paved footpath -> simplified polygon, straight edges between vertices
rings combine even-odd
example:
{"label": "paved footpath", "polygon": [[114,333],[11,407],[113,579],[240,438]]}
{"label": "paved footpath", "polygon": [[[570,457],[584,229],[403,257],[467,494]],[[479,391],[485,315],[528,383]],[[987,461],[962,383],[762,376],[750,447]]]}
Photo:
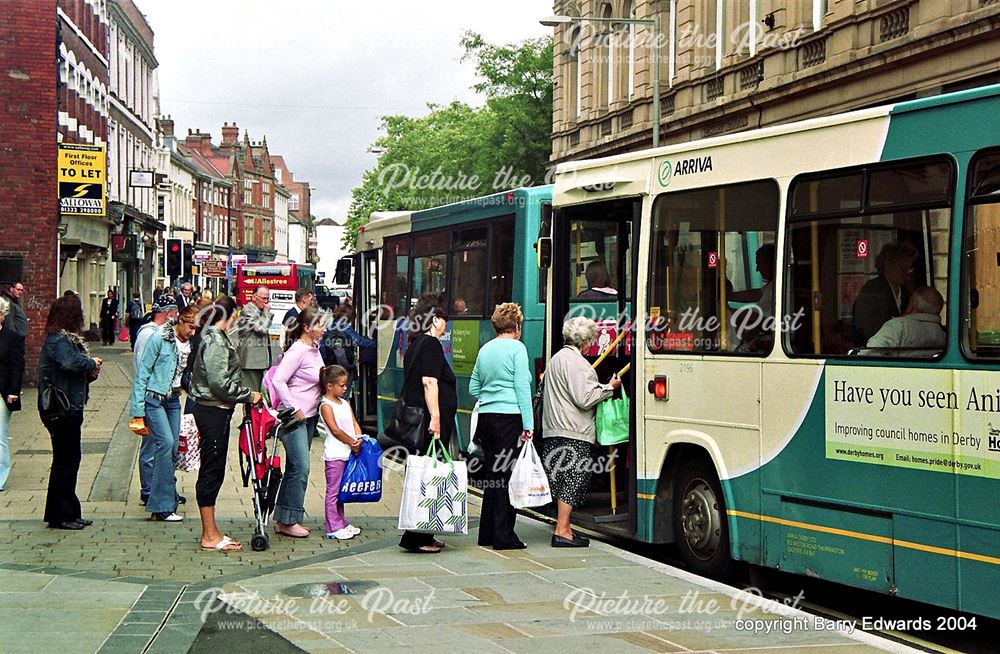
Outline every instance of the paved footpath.
{"label": "paved footpath", "polygon": [[194,501],[195,474],[179,474],[179,492],[191,499],[179,512],[187,519],[177,524],[150,523],[138,501],[137,438],[127,430],[127,404],[132,368],[127,347],[93,348],[106,362],[101,379],[94,385],[85,418],[83,459],[78,487],[85,515],[96,524],[80,532],[49,530],[41,520],[51,454],[48,435],[38,420],[32,391],[26,395],[25,410],[12,419],[11,449],[14,464],[6,492],[0,494],[0,653],[232,652],[265,649],[269,652],[374,652],[406,650],[560,653],[576,648],[620,652],[763,651],[830,654],[909,649],[865,634],[819,629],[811,616],[784,607],[762,606],[753,597],[595,541],[587,550],[549,548],[550,527],[521,516],[517,530],[529,549],[500,553],[475,546],[477,500],[471,500],[472,535],[444,537],[449,546],[439,555],[408,554],[399,549],[395,520],[401,485],[401,471],[387,469],[381,503],[348,506],[348,518],[364,532],[350,542],[321,539],[324,480],[320,446],[314,442],[306,524],[315,534],[306,540],[272,536],[268,552],[251,552],[248,545],[253,528],[250,494],[241,484],[234,448],[217,509],[222,530],[244,542],[245,552],[224,554],[202,550],[198,543],[200,524]]}

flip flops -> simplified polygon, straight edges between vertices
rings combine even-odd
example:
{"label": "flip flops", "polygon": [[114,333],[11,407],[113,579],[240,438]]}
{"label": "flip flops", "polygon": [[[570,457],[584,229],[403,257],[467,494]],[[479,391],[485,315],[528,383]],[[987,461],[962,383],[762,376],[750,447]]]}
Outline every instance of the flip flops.
{"label": "flip flops", "polygon": [[[213,550],[221,552],[233,552],[242,550],[242,544],[229,537],[224,535],[220,541],[213,546],[206,546],[202,545],[202,549],[209,550]],[[230,549],[226,549],[231,546],[237,546]]]}

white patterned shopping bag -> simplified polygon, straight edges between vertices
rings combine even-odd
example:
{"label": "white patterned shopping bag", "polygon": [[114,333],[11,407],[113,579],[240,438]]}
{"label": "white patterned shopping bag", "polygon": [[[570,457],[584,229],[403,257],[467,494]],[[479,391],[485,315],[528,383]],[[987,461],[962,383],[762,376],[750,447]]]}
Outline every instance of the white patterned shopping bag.
{"label": "white patterned shopping bag", "polygon": [[453,461],[435,438],[431,443],[425,456],[407,456],[398,528],[404,530],[443,534],[468,533],[467,484],[467,468],[465,463]]}
{"label": "white patterned shopping bag", "polygon": [[188,413],[181,416],[181,425],[176,470],[183,472],[192,472],[200,469],[200,438],[198,430],[193,414]]}

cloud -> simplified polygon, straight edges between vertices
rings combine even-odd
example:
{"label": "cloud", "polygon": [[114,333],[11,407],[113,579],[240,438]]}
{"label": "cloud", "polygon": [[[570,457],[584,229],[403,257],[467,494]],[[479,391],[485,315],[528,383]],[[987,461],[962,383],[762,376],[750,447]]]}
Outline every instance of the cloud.
{"label": "cloud", "polygon": [[460,37],[466,29],[482,33],[490,42],[507,42],[551,34],[537,19],[552,13],[551,0],[516,0],[502,4],[451,0],[417,3],[392,0],[378,4],[292,0],[284,3],[228,0],[134,0],[153,28],[161,113],[172,115],[177,135],[183,137],[189,128],[211,133],[217,143],[222,123],[234,121],[256,141],[266,135],[271,153],[283,155],[295,176],[314,185],[313,214],[342,220],[350,203],[350,191],[376,159],[366,149],[379,135],[380,116],[388,114],[425,115],[427,102],[445,104],[455,99],[481,105],[482,101],[470,88],[476,82],[472,63],[461,63]]}

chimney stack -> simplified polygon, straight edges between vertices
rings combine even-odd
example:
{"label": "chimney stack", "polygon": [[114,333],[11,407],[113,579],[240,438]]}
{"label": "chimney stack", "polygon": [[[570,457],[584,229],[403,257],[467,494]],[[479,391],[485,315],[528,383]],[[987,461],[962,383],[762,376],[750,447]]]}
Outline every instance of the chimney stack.
{"label": "chimney stack", "polygon": [[231,126],[227,121],[222,128],[222,135],[221,146],[234,146],[238,144],[239,132],[237,124],[234,122]]}
{"label": "chimney stack", "polygon": [[203,133],[196,129],[193,131],[189,129],[187,137],[185,139],[185,145],[199,152],[206,157],[212,156],[211,134],[207,133]]}
{"label": "chimney stack", "polygon": [[174,122],[170,116],[166,115],[167,116],[161,116],[157,121],[158,128],[162,136],[166,138],[174,138]]}

